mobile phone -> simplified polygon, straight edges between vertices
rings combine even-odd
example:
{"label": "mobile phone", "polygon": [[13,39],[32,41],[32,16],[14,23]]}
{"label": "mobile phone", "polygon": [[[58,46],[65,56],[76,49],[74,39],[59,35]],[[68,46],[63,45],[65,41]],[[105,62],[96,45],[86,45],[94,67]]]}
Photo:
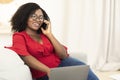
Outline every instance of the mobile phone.
{"label": "mobile phone", "polygon": [[45,30],[46,30],[47,26],[47,25],[48,24],[44,23],[40,26]]}

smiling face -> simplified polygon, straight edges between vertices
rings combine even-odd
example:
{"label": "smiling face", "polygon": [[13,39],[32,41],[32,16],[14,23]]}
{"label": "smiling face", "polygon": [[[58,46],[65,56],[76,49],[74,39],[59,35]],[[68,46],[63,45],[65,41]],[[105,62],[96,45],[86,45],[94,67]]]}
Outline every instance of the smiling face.
{"label": "smiling face", "polygon": [[43,23],[44,19],[42,11],[40,9],[36,10],[33,14],[30,15],[27,22],[27,26],[26,30],[28,30],[37,31],[39,28],[40,30],[40,28]]}

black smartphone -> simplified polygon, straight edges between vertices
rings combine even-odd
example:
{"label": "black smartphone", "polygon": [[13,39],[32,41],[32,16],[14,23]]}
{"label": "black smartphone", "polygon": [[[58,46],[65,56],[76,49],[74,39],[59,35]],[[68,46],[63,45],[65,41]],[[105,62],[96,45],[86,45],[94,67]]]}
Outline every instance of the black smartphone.
{"label": "black smartphone", "polygon": [[40,26],[45,30],[46,30],[47,26],[48,25],[44,23]]}

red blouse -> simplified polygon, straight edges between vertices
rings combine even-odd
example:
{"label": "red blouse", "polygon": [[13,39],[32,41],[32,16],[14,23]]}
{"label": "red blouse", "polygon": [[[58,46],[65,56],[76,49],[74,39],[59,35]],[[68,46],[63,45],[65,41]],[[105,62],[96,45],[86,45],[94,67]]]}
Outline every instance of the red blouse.
{"label": "red blouse", "polygon": [[[46,65],[50,68],[57,67],[60,63],[61,62],[59,57],[58,57],[54,51],[54,50],[53,46],[49,40],[44,34],[40,34],[40,36],[43,42],[43,44],[41,44],[34,40],[24,31],[22,32],[17,32],[13,34],[13,43],[12,47],[9,48],[13,50],[18,54],[24,56],[32,55],[33,56],[42,63]],[[34,69],[30,68],[30,69],[32,73],[33,78],[37,78],[41,77],[45,75],[45,73],[38,71]]]}

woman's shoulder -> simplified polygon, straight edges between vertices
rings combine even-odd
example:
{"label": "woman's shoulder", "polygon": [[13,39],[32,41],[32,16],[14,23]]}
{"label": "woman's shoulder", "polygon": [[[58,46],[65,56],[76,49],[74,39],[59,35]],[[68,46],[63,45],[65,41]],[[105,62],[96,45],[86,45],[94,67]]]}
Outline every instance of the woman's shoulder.
{"label": "woman's shoulder", "polygon": [[28,36],[25,31],[21,31],[23,32],[15,32],[13,35],[13,37],[17,37],[18,38],[19,37],[28,38]]}
{"label": "woman's shoulder", "polygon": [[29,38],[27,34],[23,31],[24,32],[17,32],[13,33],[13,39],[20,40],[29,40]]}
{"label": "woman's shoulder", "polygon": [[23,32],[15,32],[13,35],[13,36],[17,35],[26,36],[26,35],[25,31],[21,31]]}

